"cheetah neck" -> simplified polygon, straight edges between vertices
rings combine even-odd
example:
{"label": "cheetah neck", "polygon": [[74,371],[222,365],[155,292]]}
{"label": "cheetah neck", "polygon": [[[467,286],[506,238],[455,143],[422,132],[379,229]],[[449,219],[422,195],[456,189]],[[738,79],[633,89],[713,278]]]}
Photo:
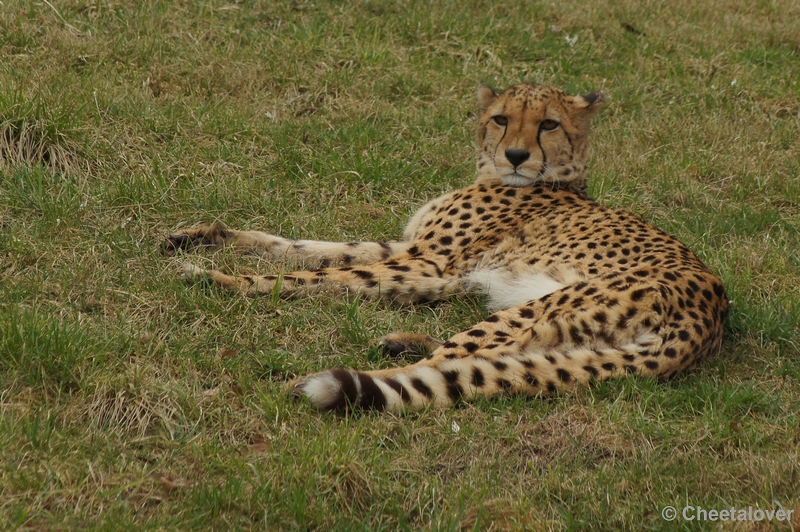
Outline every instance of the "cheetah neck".
{"label": "cheetah neck", "polygon": [[479,169],[474,183],[480,183],[492,181],[499,181],[504,185],[519,188],[538,185],[548,186],[554,192],[560,190],[569,191],[574,193],[585,199],[589,199],[586,180],[581,177],[566,182],[558,181],[548,181],[540,177],[533,179],[517,174],[513,174],[509,176],[500,177],[494,172],[482,171]]}

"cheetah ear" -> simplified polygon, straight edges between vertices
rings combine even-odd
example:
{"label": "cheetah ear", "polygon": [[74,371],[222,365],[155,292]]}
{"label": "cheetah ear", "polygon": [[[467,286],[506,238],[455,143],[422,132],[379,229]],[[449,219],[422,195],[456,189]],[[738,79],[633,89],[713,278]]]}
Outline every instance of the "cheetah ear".
{"label": "cheetah ear", "polygon": [[573,99],[573,106],[581,117],[587,120],[592,118],[601,110],[605,103],[605,97],[602,92],[596,91],[582,96],[575,96]]}
{"label": "cheetah ear", "polygon": [[494,89],[489,86],[485,84],[481,84],[478,88],[477,93],[477,98],[480,110],[481,112],[487,108],[495,101],[498,96]]}

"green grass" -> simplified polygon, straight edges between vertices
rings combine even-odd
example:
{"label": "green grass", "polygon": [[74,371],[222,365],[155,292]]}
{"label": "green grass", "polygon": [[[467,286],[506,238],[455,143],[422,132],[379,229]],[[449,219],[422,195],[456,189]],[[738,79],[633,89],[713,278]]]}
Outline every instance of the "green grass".
{"label": "green grass", "polygon": [[[711,530],[717,523],[662,520],[662,506],[800,508],[800,60],[800,9],[793,0],[642,3],[626,1],[427,2],[67,1],[3,3],[0,13],[0,528],[12,530],[122,529],[535,530]],[[595,122],[589,191],[603,203],[631,210],[684,240],[722,277],[733,303],[724,350],[697,370],[666,384],[632,377],[545,401],[506,398],[400,416],[319,414],[283,395],[285,382],[299,375],[344,364],[363,369],[390,366],[370,345],[384,333],[405,329],[444,338],[485,316],[478,299],[407,308],[351,299],[252,300],[184,284],[177,277],[181,259],[166,258],[157,251],[162,237],[177,228],[218,219],[233,227],[261,229],[287,236],[337,240],[377,240],[398,237],[408,216],[429,198],[472,181],[475,89],[481,81],[502,87],[521,81],[552,83],[575,93],[603,89],[611,103]],[[196,258],[235,273],[272,270],[279,266],[224,250]],[[736,523],[735,530],[773,530],[772,525]]]}

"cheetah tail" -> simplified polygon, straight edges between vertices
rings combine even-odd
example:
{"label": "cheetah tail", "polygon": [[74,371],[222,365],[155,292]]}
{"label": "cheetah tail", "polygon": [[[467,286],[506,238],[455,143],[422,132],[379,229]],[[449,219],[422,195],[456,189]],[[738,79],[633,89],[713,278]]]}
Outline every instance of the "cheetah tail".
{"label": "cheetah tail", "polygon": [[663,375],[679,371],[685,365],[682,360],[659,357],[660,363],[653,357],[662,346],[662,339],[654,334],[642,334],[634,342],[604,349],[588,349],[576,346],[561,354],[549,349],[547,353],[534,351],[516,356],[505,356],[490,360],[485,357],[466,357],[458,359],[447,359],[435,356],[404,367],[365,372],[344,368],[331,369],[302,379],[289,386],[293,395],[308,398],[313,406],[321,410],[372,410],[396,412],[407,410],[418,410],[428,406],[445,407],[479,396],[492,396],[503,393],[532,395],[548,395],[592,382],[630,373],[646,375]]}
{"label": "cheetah tail", "polygon": [[430,404],[440,407],[451,406],[454,402],[454,390],[448,390],[445,385],[440,391],[439,385],[446,377],[439,368],[432,367],[429,360],[423,360],[415,364],[401,368],[366,372],[362,372],[346,368],[337,368],[312,375],[290,384],[290,394],[299,397],[307,397],[313,405],[320,410],[371,410],[395,412],[421,409]]}
{"label": "cheetah tail", "polygon": [[365,373],[355,371],[345,368],[336,368],[308,377],[301,381],[290,384],[290,393],[297,397],[305,396],[311,401],[312,405],[321,410],[351,410],[355,409],[378,410],[385,410],[387,405],[386,396],[382,391],[374,378]]}

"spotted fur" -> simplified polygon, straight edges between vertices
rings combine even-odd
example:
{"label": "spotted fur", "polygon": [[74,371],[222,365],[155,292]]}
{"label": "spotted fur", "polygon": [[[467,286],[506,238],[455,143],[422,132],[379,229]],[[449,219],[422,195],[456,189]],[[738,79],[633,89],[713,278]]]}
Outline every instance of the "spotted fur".
{"label": "spotted fur", "polygon": [[293,382],[292,391],[321,409],[359,408],[393,411],[434,406],[450,406],[459,401],[502,393],[545,395],[593,381],[630,373],[670,378],[719,349],[729,305],[722,284],[684,244],[628,212],[600,206],[586,196],[585,172],[590,121],[605,102],[601,93],[572,97],[553,87],[523,83],[498,94],[484,85],[478,91],[479,107],[477,180],[471,185],[428,202],[411,218],[401,241],[385,243],[341,243],[289,240],[262,232],[229,230],[218,225],[202,226],[169,236],[163,247],[169,253],[196,245],[225,245],[315,264],[319,267],[283,275],[233,276],[188,265],[185,273],[249,295],[271,293],[277,288],[281,294],[311,293],[323,286],[404,302],[434,300],[464,292],[484,292],[493,315],[442,343],[426,337],[396,335],[383,342],[394,352],[428,355],[415,363],[386,370],[364,371],[342,368],[324,371]]}

